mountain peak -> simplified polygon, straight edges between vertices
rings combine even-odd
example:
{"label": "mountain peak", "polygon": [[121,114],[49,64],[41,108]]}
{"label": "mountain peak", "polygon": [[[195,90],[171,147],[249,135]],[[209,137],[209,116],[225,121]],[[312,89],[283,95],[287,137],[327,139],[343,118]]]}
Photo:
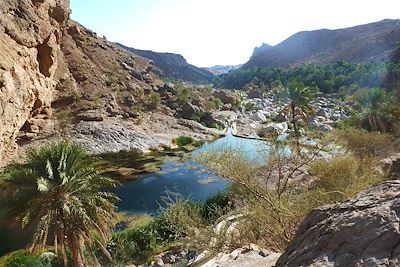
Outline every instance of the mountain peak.
{"label": "mountain peak", "polygon": [[276,67],[311,63],[314,64],[326,64],[334,62],[338,60],[345,60],[352,63],[362,63],[374,60],[390,60],[393,56],[400,41],[400,20],[386,19],[381,21],[347,28],[331,30],[329,29],[324,29],[309,31],[301,31],[291,36],[282,42],[272,47],[264,44],[259,47],[255,48],[254,53],[244,67]]}
{"label": "mountain peak", "polygon": [[253,58],[255,56],[268,50],[271,48],[272,48],[272,46],[268,44],[264,43],[262,43],[259,47],[255,47],[252,54],[251,58]]}

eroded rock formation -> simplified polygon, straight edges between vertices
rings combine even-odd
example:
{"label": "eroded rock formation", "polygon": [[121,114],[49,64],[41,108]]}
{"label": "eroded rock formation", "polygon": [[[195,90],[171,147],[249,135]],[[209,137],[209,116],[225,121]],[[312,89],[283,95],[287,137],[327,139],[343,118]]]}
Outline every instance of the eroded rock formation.
{"label": "eroded rock formation", "polygon": [[17,147],[15,141],[21,128],[29,126],[29,122],[33,119],[44,119],[50,115],[51,111],[52,94],[55,84],[54,75],[57,68],[57,53],[60,49],[60,40],[63,28],[69,17],[70,12],[68,0],[3,0],[0,6],[0,165],[5,157]]}
{"label": "eroded rock formation", "polygon": [[359,194],[352,199],[336,205],[322,207],[311,212],[301,225],[294,240],[288,248],[279,259],[276,266],[280,267],[303,266],[333,266],[337,267],[360,266],[400,266],[400,239],[399,220],[400,204],[400,180],[391,180],[371,188]]}

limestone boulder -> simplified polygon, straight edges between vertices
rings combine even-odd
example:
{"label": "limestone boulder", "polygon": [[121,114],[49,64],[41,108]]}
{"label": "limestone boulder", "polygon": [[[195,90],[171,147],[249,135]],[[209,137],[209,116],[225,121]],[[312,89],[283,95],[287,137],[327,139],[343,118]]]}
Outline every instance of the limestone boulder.
{"label": "limestone boulder", "polygon": [[181,114],[182,118],[187,119],[191,119],[199,113],[200,113],[201,109],[199,107],[188,102],[182,105],[182,110]]}
{"label": "limestone boulder", "polygon": [[223,103],[224,104],[232,104],[239,100],[239,97],[233,92],[226,90],[218,90],[213,93],[213,96],[220,99]]}
{"label": "limestone boulder", "polygon": [[390,180],[362,192],[353,198],[340,204],[324,206],[311,212],[304,220],[292,242],[276,263],[276,267],[307,266],[315,267],[320,266],[344,267],[353,266],[400,266],[400,232],[399,227],[400,221],[399,217],[400,209],[400,180]]}
{"label": "limestone boulder", "polygon": [[252,90],[248,92],[248,98],[252,99],[257,98],[261,99],[262,97],[263,99],[263,95],[261,91],[257,90]]}
{"label": "limestone boulder", "polygon": [[263,123],[267,121],[267,119],[265,115],[263,113],[259,112],[256,112],[250,116],[250,119],[256,122],[260,122]]}

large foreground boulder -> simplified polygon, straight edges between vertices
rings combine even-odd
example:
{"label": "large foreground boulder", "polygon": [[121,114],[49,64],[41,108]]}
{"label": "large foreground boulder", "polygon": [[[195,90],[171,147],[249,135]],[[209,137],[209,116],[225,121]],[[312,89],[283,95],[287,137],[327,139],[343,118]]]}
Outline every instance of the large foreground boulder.
{"label": "large foreground boulder", "polygon": [[399,227],[400,221],[400,181],[392,179],[359,194],[352,199],[340,204],[327,206],[314,210],[309,214],[300,227],[293,241],[279,259],[276,266],[280,267],[303,266],[333,266],[338,267],[361,266],[400,266],[400,231]]}

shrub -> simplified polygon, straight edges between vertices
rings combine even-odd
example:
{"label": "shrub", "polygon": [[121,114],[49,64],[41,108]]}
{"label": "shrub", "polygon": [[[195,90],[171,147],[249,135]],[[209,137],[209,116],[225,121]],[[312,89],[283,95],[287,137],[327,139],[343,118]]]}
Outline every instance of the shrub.
{"label": "shrub", "polygon": [[177,138],[173,139],[173,143],[174,143],[180,147],[194,143],[194,139],[190,136],[180,136]]}
{"label": "shrub", "polygon": [[194,235],[196,229],[202,225],[201,210],[201,206],[191,201],[187,201],[179,200],[179,201],[171,205],[166,209],[155,219],[154,223],[154,227],[158,233],[160,237],[166,240],[173,241],[179,239],[177,238],[192,236]]}
{"label": "shrub", "polygon": [[115,262],[125,263],[140,262],[146,261],[149,256],[158,249],[157,242],[158,237],[152,226],[153,226],[151,222],[150,223],[136,227],[133,227],[120,232],[114,233],[111,239],[107,244],[107,248],[110,252]]}
{"label": "shrub", "polygon": [[214,105],[216,109],[220,109],[223,105],[223,103],[220,98],[215,98],[213,101]]}
{"label": "shrub", "polygon": [[211,112],[205,111],[200,111],[196,116],[192,118],[194,120],[200,123],[204,123],[207,118],[209,118],[212,114]]}
{"label": "shrub", "polygon": [[239,109],[241,105],[241,101],[240,100],[236,100],[232,103],[232,107],[234,110],[238,110]]}
{"label": "shrub", "polygon": [[4,267],[44,267],[44,266],[41,262],[38,256],[35,256],[25,251],[21,250],[16,252],[12,254],[6,259]]}
{"label": "shrub", "polygon": [[233,204],[234,200],[233,200],[229,190],[224,190],[216,193],[210,196],[202,206],[201,214],[204,219],[210,222],[214,222],[221,216],[226,214],[233,209],[234,205]]}
{"label": "shrub", "polygon": [[190,90],[186,86],[181,83],[176,83],[175,86],[177,93],[176,93],[178,100],[178,102],[183,103],[189,102],[191,98],[190,95]]}
{"label": "shrub", "polygon": [[388,153],[393,143],[393,138],[391,135],[377,132],[368,132],[367,130],[354,128],[349,128],[345,130],[338,130],[336,133],[339,139],[344,146],[356,156],[360,158],[371,157],[376,157],[383,156]]}
{"label": "shrub", "polygon": [[342,156],[329,160],[331,161],[317,161],[312,163],[311,166],[310,173],[317,178],[315,183],[315,187],[312,193],[307,197],[311,197],[318,202],[314,205],[332,203],[345,200],[366,189],[370,186],[374,185],[383,180],[384,180],[385,176],[377,172],[377,162],[373,159],[370,158],[362,160],[354,156]]}
{"label": "shrub", "polygon": [[191,201],[186,201],[180,200],[170,205],[153,219],[144,223],[133,225],[127,229],[113,234],[113,235],[107,246],[113,257],[114,261],[124,263],[144,263],[148,258],[179,239],[185,237],[190,239],[195,233],[197,228],[202,225],[201,210],[201,206]]}
{"label": "shrub", "polygon": [[153,108],[158,108],[158,106],[159,106],[161,102],[161,98],[159,94],[160,93],[155,92],[151,92],[150,95],[150,102]]}
{"label": "shrub", "polygon": [[247,102],[245,105],[245,111],[250,111],[255,110],[255,104],[253,103]]}
{"label": "shrub", "polygon": [[110,161],[124,159],[128,159],[139,158],[143,156],[143,152],[138,149],[132,149],[130,150],[121,150],[118,152],[107,152],[97,155],[102,159]]}

